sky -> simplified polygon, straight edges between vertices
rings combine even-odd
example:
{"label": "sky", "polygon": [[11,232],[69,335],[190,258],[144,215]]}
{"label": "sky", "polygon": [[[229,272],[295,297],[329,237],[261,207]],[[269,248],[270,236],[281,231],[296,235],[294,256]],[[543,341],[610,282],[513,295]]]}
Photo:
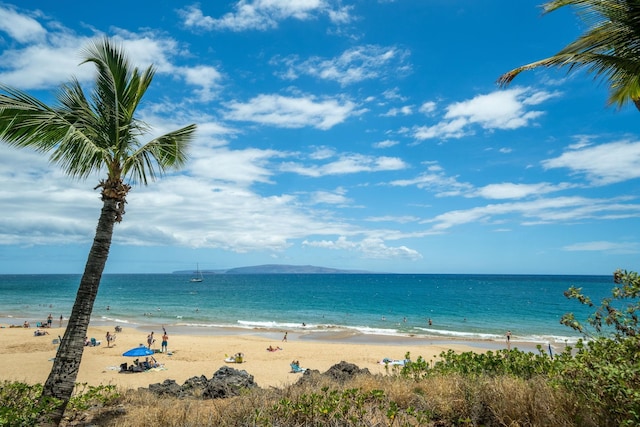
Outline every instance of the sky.
{"label": "sky", "polygon": [[[543,15],[539,0],[252,0],[197,2],[175,0],[94,2],[69,7],[69,2],[0,2],[0,82],[22,90],[52,105],[57,87],[75,77],[90,91],[95,68],[82,62],[82,50],[90,41],[108,36],[124,48],[133,64],[144,69],[153,63],[157,72],[136,114],[152,131],[141,142],[195,122],[198,128],[186,166],[144,186],[133,186],[123,221],[116,225],[105,273],[162,273],[199,268],[209,270],[266,264],[310,265],[388,273],[569,274],[610,274],[618,268],[636,270],[640,248],[640,141],[637,125],[640,114],[633,106],[610,107],[607,84],[582,72],[568,73],[566,69],[539,69],[522,74],[506,89],[495,85],[500,75],[516,67],[554,54],[586,29],[571,8]],[[102,206],[96,186],[106,172],[79,181],[68,177],[44,154],[0,144],[0,274],[82,273]]]}

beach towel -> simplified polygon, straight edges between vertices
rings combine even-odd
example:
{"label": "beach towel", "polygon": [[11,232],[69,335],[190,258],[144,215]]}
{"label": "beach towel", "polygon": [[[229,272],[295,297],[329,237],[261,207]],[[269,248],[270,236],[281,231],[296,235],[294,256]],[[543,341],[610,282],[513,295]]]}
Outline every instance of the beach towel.
{"label": "beach towel", "polygon": [[388,365],[403,366],[410,362],[407,358],[402,360],[396,359],[384,358],[378,363],[384,365]]}

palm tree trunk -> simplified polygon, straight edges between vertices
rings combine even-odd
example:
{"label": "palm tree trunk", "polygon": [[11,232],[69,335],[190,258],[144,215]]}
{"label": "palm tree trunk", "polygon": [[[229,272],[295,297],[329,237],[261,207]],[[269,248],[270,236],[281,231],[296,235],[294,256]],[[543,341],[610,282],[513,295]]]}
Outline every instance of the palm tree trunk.
{"label": "palm tree trunk", "polygon": [[42,414],[50,419],[41,421],[45,424],[58,426],[62,418],[66,407],[74,389],[84,348],[84,342],[101,278],[108,256],[117,215],[116,200],[104,198],[103,205],[92,247],[89,253],[88,257],[72,311],[68,320],[68,324],[58,350],[50,373],[43,390],[43,397],[53,397],[61,400],[60,404],[51,414]]}

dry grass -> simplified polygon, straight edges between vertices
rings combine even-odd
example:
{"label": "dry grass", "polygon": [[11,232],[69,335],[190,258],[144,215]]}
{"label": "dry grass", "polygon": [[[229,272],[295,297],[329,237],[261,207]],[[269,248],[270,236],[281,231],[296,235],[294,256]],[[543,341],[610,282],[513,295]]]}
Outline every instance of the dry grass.
{"label": "dry grass", "polygon": [[[471,378],[456,375],[438,376],[416,381],[390,375],[359,376],[346,383],[339,383],[318,374],[308,381],[280,389],[255,389],[235,398],[214,400],[159,398],[144,390],[124,392],[117,407],[104,408],[92,418],[68,425],[88,425],[110,427],[135,427],[151,424],[156,427],[237,426],[429,426],[477,425],[488,426],[565,426],[590,425],[584,413],[579,413],[570,396],[553,388],[542,379],[523,380],[507,376]],[[317,406],[313,417],[303,410],[292,410],[282,402],[309,402],[309,396],[328,396],[333,391],[341,398],[336,398],[336,411],[341,413],[340,419],[328,414],[324,419]],[[370,398],[378,389],[384,392],[380,398]],[[396,407],[400,409],[391,417],[389,411]],[[349,390],[358,390],[349,395]]]}

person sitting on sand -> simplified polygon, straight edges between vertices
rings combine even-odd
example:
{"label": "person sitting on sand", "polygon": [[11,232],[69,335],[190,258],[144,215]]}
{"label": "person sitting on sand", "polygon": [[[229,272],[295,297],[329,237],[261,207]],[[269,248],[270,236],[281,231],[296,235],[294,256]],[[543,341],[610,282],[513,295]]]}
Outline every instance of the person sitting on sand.
{"label": "person sitting on sand", "polygon": [[29,322],[27,321],[25,321],[23,325],[24,328],[29,328],[30,326]]}
{"label": "person sitting on sand", "polygon": [[308,369],[304,368],[301,368],[298,360],[293,360],[290,365],[291,367],[291,372],[294,373],[302,373],[306,371]]}
{"label": "person sitting on sand", "polygon": [[146,357],[144,362],[141,363],[141,366],[146,370],[153,368],[156,368],[161,366],[153,356],[149,357]]}

